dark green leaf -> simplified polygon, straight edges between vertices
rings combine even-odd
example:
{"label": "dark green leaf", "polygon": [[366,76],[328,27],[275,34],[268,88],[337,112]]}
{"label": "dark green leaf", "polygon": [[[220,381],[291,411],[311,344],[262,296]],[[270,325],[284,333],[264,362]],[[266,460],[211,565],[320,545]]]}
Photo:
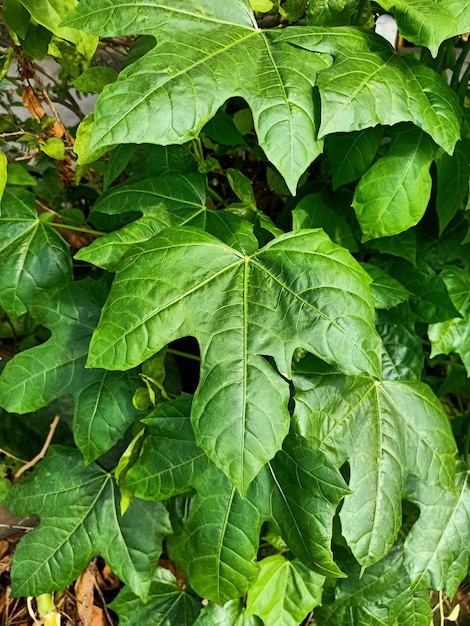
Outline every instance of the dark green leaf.
{"label": "dark green leaf", "polygon": [[411,323],[406,324],[400,323],[397,319],[393,319],[397,312],[392,310],[388,316],[379,315],[376,325],[378,331],[382,338],[383,344],[383,353],[382,357],[383,369],[383,378],[386,380],[419,380],[422,374],[425,358],[421,340],[417,335]]}
{"label": "dark green leaf", "polygon": [[26,191],[13,191],[7,188],[4,192],[0,206],[0,227],[2,231],[2,239],[0,245],[0,260],[2,267],[0,278],[0,305],[14,319],[29,310],[30,303],[47,288],[72,279],[70,255],[68,245],[52,226],[40,219],[36,209],[34,196]]}
{"label": "dark green leaf", "polygon": [[33,473],[14,486],[8,498],[8,506],[19,515],[39,515],[41,522],[39,527],[24,536],[16,548],[11,574],[13,596],[34,596],[64,588],[79,576],[94,556],[102,556],[115,573],[139,596],[146,597],[151,583],[151,578],[161,552],[161,540],[171,532],[167,511],[162,504],[133,500],[123,517],[119,512],[119,493],[111,476],[94,464],[85,467],[80,452],[72,448],[54,446],[49,449],[47,457]]}
{"label": "dark green leaf", "polygon": [[400,504],[403,494],[406,476],[414,473],[429,485],[438,484],[447,489],[453,489],[455,444],[448,421],[439,402],[427,386],[419,382],[385,381],[381,383],[369,377],[346,377],[329,370],[318,361],[311,358],[299,362],[294,380],[296,405],[294,419],[298,431],[327,455],[339,469],[347,460],[350,468],[350,487],[353,493],[346,496],[340,515],[343,534],[357,559],[366,568],[385,556],[395,541],[402,521]]}
{"label": "dark green leaf", "polygon": [[97,9],[91,0],[81,0],[75,12],[67,21],[66,25],[104,36],[132,34],[155,34],[158,46],[121,73],[117,82],[107,87],[97,103],[91,149],[128,142],[138,143],[149,142],[162,144],[183,143],[197,136],[203,126],[231,96],[242,96],[252,109],[258,140],[268,158],[283,175],[292,193],[296,188],[298,179],[322,149],[322,143],[317,141],[316,114],[312,92],[316,73],[328,66],[329,60],[298,51],[295,55],[286,44],[273,44],[276,33],[258,29],[248,0],[234,0],[230,4],[210,3],[205,0],[187,0],[184,4],[164,3],[152,0],[141,13],[139,2],[120,1]]}
{"label": "dark green leaf", "polygon": [[408,489],[407,498],[419,506],[421,513],[405,542],[405,566],[413,583],[426,588],[444,590],[449,597],[454,596],[460,583],[467,574],[470,560],[470,554],[467,539],[470,528],[470,490],[467,470],[462,463],[455,479],[455,492],[444,491],[437,486],[425,487],[419,480],[411,480]]}
{"label": "dark green leaf", "polygon": [[316,0],[308,3],[307,12],[307,24],[315,26],[342,26],[346,25],[369,26],[373,25],[372,16],[372,10],[368,0]]}
{"label": "dark green leaf", "polygon": [[469,320],[470,312],[470,277],[466,271],[456,266],[446,266],[441,273],[440,276],[445,283],[451,298],[460,316],[438,323],[430,325],[428,334],[432,346],[431,357],[441,354],[448,354],[454,351],[460,355],[469,375],[470,373],[470,324]]}
{"label": "dark green leaf", "polygon": [[370,263],[361,263],[361,265],[373,280],[370,287],[375,309],[389,309],[407,300],[410,294],[408,290],[395,279],[380,268]]}
{"label": "dark green leaf", "polygon": [[324,604],[315,611],[316,622],[322,626],[429,626],[432,616],[429,598],[429,593],[426,589],[418,590],[413,587],[403,564],[403,545],[397,544],[383,560],[364,571],[351,557],[345,557],[341,562],[349,577],[337,583],[334,594],[334,602]]}
{"label": "dark green leaf", "polygon": [[138,622],[140,626],[193,626],[202,606],[199,599],[190,592],[181,588],[173,574],[169,570],[158,567],[154,573],[146,603],[129,588],[125,587],[109,606],[118,616],[120,626],[135,626]]}
{"label": "dark green leaf", "polygon": [[324,577],[310,570],[297,560],[287,560],[283,555],[275,555],[263,559],[260,564],[260,571],[256,583],[249,589],[247,597],[247,615],[256,615],[262,618],[265,624],[276,626],[297,626],[313,608],[320,604],[321,600]]}
{"label": "dark green leaf", "polygon": [[355,189],[353,204],[363,235],[363,241],[397,234],[407,230],[418,222],[424,214],[430,198],[432,182],[429,170],[434,154],[434,146],[428,135],[417,129],[406,127],[397,131],[387,155],[377,160],[362,177]]}
{"label": "dark green leaf", "polygon": [[34,411],[67,394],[72,394],[75,403],[74,424],[74,439],[88,462],[97,458],[115,444],[134,421],[137,414],[131,403],[133,391],[138,386],[139,378],[135,372],[113,372],[95,369],[84,369],[91,335],[98,320],[105,293],[101,283],[88,279],[75,283],[69,283],[59,288],[46,292],[31,305],[31,313],[36,320],[52,332],[52,337],[45,343],[22,352],[9,361],[0,378],[0,405],[11,412],[26,413]]}
{"label": "dark green leaf", "polygon": [[339,133],[328,136],[325,141],[325,151],[333,171],[333,187],[336,188],[354,181],[360,178],[368,169],[372,164],[377,152],[383,133],[383,129],[378,126],[374,128],[367,128],[361,131],[350,133]]}
{"label": "dark green leaf", "polygon": [[[123,370],[144,361],[172,340],[190,335],[199,339],[202,357],[200,383],[193,402],[192,421],[197,443],[243,492],[261,468],[280,448],[288,429],[288,385],[262,355],[273,356],[281,374],[289,376],[294,349],[303,346],[348,372],[378,372],[379,341],[372,324],[373,311],[368,290],[369,278],[346,251],[332,243],[321,230],[303,231],[281,236],[249,258],[199,230],[180,227],[144,243],[128,256],[118,271],[91,346],[89,365]],[[332,301],[330,293],[332,275],[335,279],[336,298]]]}
{"label": "dark green leaf", "polygon": [[189,517],[180,536],[171,537],[169,543],[171,556],[185,572],[191,585],[200,596],[221,604],[245,594],[256,580],[258,570],[255,560],[258,548],[261,524],[262,520],[256,507],[249,499],[243,499],[221,471],[212,466],[198,476],[194,482],[197,492],[193,500]]}
{"label": "dark green leaf", "polygon": [[111,68],[103,66],[94,66],[87,69],[77,78],[73,82],[74,87],[79,91],[85,93],[93,93],[97,94],[101,93],[106,85],[115,82],[118,76],[115,70]]}
{"label": "dark green leaf", "polygon": [[441,234],[450,222],[462,205],[469,191],[470,165],[470,140],[458,142],[452,157],[445,153],[441,153],[436,160],[437,174],[437,190],[436,207],[439,219],[439,229]]}

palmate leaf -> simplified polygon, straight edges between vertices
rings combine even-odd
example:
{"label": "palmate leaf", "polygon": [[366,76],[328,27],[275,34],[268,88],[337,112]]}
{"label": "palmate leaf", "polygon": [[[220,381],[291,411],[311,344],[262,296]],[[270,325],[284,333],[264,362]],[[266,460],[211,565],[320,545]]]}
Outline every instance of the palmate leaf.
{"label": "palmate leaf", "polygon": [[362,571],[359,565],[348,554],[341,559],[349,578],[337,582],[333,602],[324,601],[322,606],[315,610],[316,623],[320,626],[429,626],[432,615],[429,599],[429,591],[425,589],[417,589],[411,583],[403,563],[403,544],[397,544],[382,561]]}
{"label": "palmate leaf", "polygon": [[467,574],[470,560],[470,554],[467,537],[470,530],[470,491],[468,470],[462,463],[455,478],[455,492],[444,491],[439,486],[425,487],[418,479],[412,479],[407,487],[406,498],[420,507],[420,516],[405,541],[405,566],[413,584],[434,589],[444,590],[449,597],[453,597],[460,583]]}
{"label": "palmate leaf", "polygon": [[170,626],[174,624],[180,626],[192,626],[195,622],[202,607],[200,600],[187,590],[183,590],[174,576],[169,570],[158,567],[153,576],[148,596],[145,602],[128,587],[124,588],[113,602],[109,604],[110,608],[118,614],[120,626],[133,626],[137,623],[141,626]]}
{"label": "palmate leaf", "polygon": [[170,555],[187,575],[192,587],[200,596],[221,604],[245,594],[257,578],[258,568],[255,562],[258,549],[262,518],[251,498],[242,498],[234,486],[221,471],[212,466],[196,477],[194,483],[197,493],[192,502],[190,514],[181,535],[169,538]]}
{"label": "palmate leaf", "polygon": [[98,213],[116,215],[134,212],[141,212],[143,216],[120,229],[98,239],[78,252],[75,258],[93,263],[110,271],[114,271],[122,257],[136,245],[147,241],[168,227],[187,225],[198,227],[212,234],[241,252],[249,254],[257,249],[258,244],[253,232],[253,226],[241,217],[224,210],[214,211],[205,209],[206,178],[197,173],[186,175],[180,174],[163,176],[116,188],[97,202],[93,207],[92,216]]}
{"label": "palmate leaf", "polygon": [[265,624],[272,626],[297,626],[313,608],[321,604],[324,577],[310,570],[297,560],[289,560],[280,554],[264,558],[260,564],[260,570],[257,581],[249,590],[247,596],[247,616],[256,615],[262,618]]}
{"label": "palmate leaf", "polygon": [[[368,289],[369,277],[345,250],[337,246],[320,230],[300,231],[279,237],[251,256],[246,256],[200,230],[183,226],[175,231],[168,230],[139,247],[125,259],[117,272],[109,297],[90,347],[89,366],[125,370],[144,361],[171,341],[189,335],[198,338],[201,351],[201,374],[192,409],[192,421],[197,443],[243,493],[262,467],[280,448],[289,426],[287,406],[289,395],[288,385],[264,356],[273,357],[281,374],[289,377],[293,352],[298,347],[303,347],[350,373],[367,372],[377,376],[379,369],[379,342],[373,326],[373,310]],[[335,288],[335,300],[331,299],[331,288]]]}
{"label": "palmate leaf", "polygon": [[87,279],[76,283],[69,283],[63,286],[43,293],[29,308],[34,319],[53,333],[46,343],[21,352],[8,362],[0,378],[0,405],[8,411],[22,414],[34,411],[67,394],[71,394],[75,402],[74,419],[74,437],[87,462],[94,460],[111,448],[124,434],[126,430],[135,420],[137,412],[132,405],[132,396],[140,381],[136,372],[113,372],[95,369],[84,369],[91,336],[100,314],[101,306],[106,296],[106,288],[97,281]]}
{"label": "palmate leaf", "polygon": [[254,123],[260,145],[269,159],[283,175],[293,194],[300,176],[322,150],[322,142],[318,141],[316,128],[317,102],[311,97],[316,73],[329,65],[330,59],[297,51],[284,44],[274,44],[275,32],[258,29],[248,0],[214,3],[208,0],[148,1],[143,13],[139,0],[114,2],[102,0],[97,8],[94,0],[81,0],[78,7],[65,24],[103,36],[134,34],[154,34],[157,39],[157,46],[121,73],[117,82],[105,89],[96,106],[94,127],[90,149],[122,143],[152,142],[162,144],[183,143],[194,137],[229,97],[242,96],[253,111]]}
{"label": "palmate leaf", "polygon": [[71,259],[68,245],[52,226],[46,222],[41,221],[37,212],[34,196],[30,193],[22,190],[13,191],[7,188],[4,192],[0,205],[0,225],[2,236],[0,247],[0,262],[2,266],[0,277],[0,304],[5,312],[13,318],[18,317],[27,311],[32,300],[46,288],[71,279],[72,273]]}
{"label": "palmate leaf", "polygon": [[232,600],[221,606],[211,603],[202,610],[193,626],[263,626],[261,621],[257,616],[246,617],[246,612],[240,599]]}
{"label": "palmate leaf", "polygon": [[327,455],[339,467],[349,461],[351,494],[346,496],[340,515],[343,534],[358,561],[366,568],[384,557],[393,545],[402,522],[401,503],[407,476],[413,474],[419,477],[428,485],[438,484],[444,489],[453,489],[455,443],[446,417],[439,402],[427,386],[419,382],[384,381],[380,383],[367,376],[354,377],[342,376],[312,357],[302,360],[298,365],[293,380],[296,389],[294,421],[298,431]]}
{"label": "palmate leaf", "polygon": [[[174,555],[189,576],[191,584],[202,594],[219,602],[245,593],[250,581],[257,577],[253,562],[256,553],[259,537],[250,530],[250,520],[257,528],[262,520],[275,521],[291,551],[307,566],[324,575],[342,576],[342,572],[334,562],[330,548],[333,517],[340,501],[349,492],[337,469],[323,454],[309,445],[302,437],[290,435],[285,439],[283,449],[262,471],[248,489],[247,499],[242,500],[222,473],[214,468],[196,444],[189,420],[191,397],[184,395],[175,400],[161,405],[145,420],[149,431],[136,461],[118,481],[124,490],[144,499],[161,500],[189,491],[193,486],[197,491],[196,501],[182,535],[173,539]],[[235,533],[240,536],[244,548],[237,551],[238,557],[233,556],[231,547]],[[205,568],[197,565],[200,560],[204,560]],[[230,520],[230,530],[226,525]]]}
{"label": "palmate leaf", "polygon": [[120,495],[111,476],[94,464],[85,467],[80,452],[73,448],[51,446],[46,458],[33,473],[14,486],[9,495],[8,505],[19,515],[39,515],[40,526],[23,537],[16,549],[11,574],[13,596],[31,596],[62,589],[76,579],[94,556],[102,556],[115,573],[139,596],[146,597],[150,587],[152,576],[160,555],[162,539],[171,532],[168,514],[163,504],[134,500],[124,515],[120,515]]}
{"label": "palmate leaf", "polygon": [[335,63],[319,74],[317,82],[320,92],[322,104],[322,114],[319,135],[323,137],[332,133],[357,131],[380,124],[390,126],[407,120],[427,133],[447,152],[451,153],[460,135],[460,109],[456,95],[439,75],[410,56],[396,54],[384,39],[377,35],[352,28],[340,27],[333,30],[318,27],[300,28],[289,27],[280,34],[277,41],[288,41],[295,45],[315,52],[331,54],[335,57]]}

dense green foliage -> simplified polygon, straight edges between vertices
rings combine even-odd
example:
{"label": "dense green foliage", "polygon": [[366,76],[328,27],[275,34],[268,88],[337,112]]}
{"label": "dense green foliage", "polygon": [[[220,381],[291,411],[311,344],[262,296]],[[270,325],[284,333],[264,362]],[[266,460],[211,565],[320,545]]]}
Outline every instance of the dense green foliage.
{"label": "dense green foliage", "polygon": [[[122,624],[297,626],[309,616],[318,626],[353,625],[428,626],[432,615],[428,591],[441,590],[452,597],[469,568],[470,491],[467,485],[470,427],[467,405],[470,394],[470,237],[468,231],[470,163],[469,39],[470,5],[449,0],[320,0],[168,0],[3,0],[3,22],[11,44],[3,59],[0,180],[3,193],[0,208],[0,293],[3,369],[0,379],[0,448],[10,454],[31,459],[46,436],[51,416],[61,414],[61,425],[44,461],[10,490],[6,504],[20,515],[38,515],[41,523],[18,544],[11,573],[13,596],[35,596],[66,587],[99,554],[126,585],[111,605]],[[392,12],[404,37],[417,47],[397,51],[374,30],[374,16]],[[48,53],[58,60],[61,75],[45,88],[36,65]],[[84,119],[67,129],[54,108],[57,100]],[[100,94],[92,115],[80,115],[80,92]],[[186,587],[158,563],[162,553],[184,572]],[[14,89],[20,87],[30,118],[22,122],[16,114]]]}

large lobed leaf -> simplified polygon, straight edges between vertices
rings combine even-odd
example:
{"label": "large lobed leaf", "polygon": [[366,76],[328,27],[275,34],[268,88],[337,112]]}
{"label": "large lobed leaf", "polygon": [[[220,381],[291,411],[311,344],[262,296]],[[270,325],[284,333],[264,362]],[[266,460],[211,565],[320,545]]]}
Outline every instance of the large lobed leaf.
{"label": "large lobed leaf", "polygon": [[294,50],[287,45],[274,43],[275,33],[258,29],[248,0],[233,0],[228,3],[213,3],[206,0],[148,1],[144,13],[138,0],[113,2],[102,1],[98,8],[94,1],[82,0],[74,13],[67,21],[66,25],[104,36],[131,34],[154,34],[157,39],[157,46],[123,72],[116,83],[106,88],[96,106],[94,127],[90,149],[122,143],[152,142],[162,144],[183,143],[196,136],[204,125],[229,97],[242,96],[251,107],[258,139],[268,158],[284,176],[290,189],[294,193],[299,177],[322,149],[322,142],[317,139],[316,121],[317,107],[311,95],[317,72],[328,66],[330,59]]}
{"label": "large lobed leaf", "polygon": [[101,369],[84,369],[90,339],[99,317],[102,305],[106,296],[106,290],[100,282],[88,279],[75,283],[71,282],[57,288],[42,293],[29,308],[34,319],[52,332],[51,338],[43,344],[17,354],[5,367],[0,378],[0,405],[8,411],[24,414],[34,411],[67,394],[71,394],[74,400],[74,439],[88,463],[97,458],[108,450],[121,438],[137,416],[137,411],[132,405],[132,394],[139,384],[139,378],[136,372],[112,372]]}
{"label": "large lobed leaf", "polygon": [[[279,237],[251,256],[246,256],[203,232],[189,227],[168,230],[140,246],[124,260],[118,271],[90,347],[89,366],[113,369],[127,369],[144,361],[171,341],[189,335],[198,338],[201,351],[201,375],[192,410],[192,421],[197,443],[243,493],[264,464],[278,451],[288,430],[288,386],[265,356],[273,357],[281,374],[289,377],[293,352],[300,346],[351,373],[367,372],[377,376],[379,369],[379,341],[373,326],[373,309],[368,289],[369,277],[343,248],[335,246],[321,230],[300,231]],[[337,296],[331,299],[332,288]]]}
{"label": "large lobed leaf", "polygon": [[2,233],[2,239],[0,245],[0,261],[2,268],[0,279],[0,305],[14,319],[27,311],[31,302],[47,288],[70,279],[72,275],[70,254],[68,245],[52,226],[39,218],[34,197],[31,193],[19,190],[13,191],[7,188],[4,192],[0,205],[0,226]]}
{"label": "large lobed leaf", "polygon": [[319,446],[339,468],[347,461],[349,465],[351,494],[346,497],[340,514],[342,532],[355,556],[365,568],[386,556],[395,540],[402,523],[401,506],[407,475],[419,476],[426,485],[438,485],[447,490],[454,489],[455,444],[447,419],[439,403],[427,386],[419,382],[403,381],[385,381],[380,383],[369,377],[349,377],[338,374],[311,357],[298,364],[294,378],[296,405],[294,416],[296,429],[314,445]]}
{"label": "large lobed leaf", "polygon": [[334,562],[330,547],[333,517],[340,501],[349,492],[337,469],[323,454],[309,445],[302,437],[289,435],[284,442],[283,448],[249,487],[246,499],[241,499],[224,475],[212,465],[196,445],[189,418],[191,397],[184,395],[173,401],[164,403],[145,419],[149,432],[133,465],[119,479],[120,486],[126,491],[144,499],[160,500],[188,492],[193,486],[197,493],[188,519],[181,535],[171,539],[172,554],[189,577],[192,586],[202,595],[219,602],[244,594],[256,578],[257,570],[254,561],[258,548],[260,523],[264,520],[271,520],[275,522],[293,553],[307,566],[322,574],[336,577],[344,575]]}
{"label": "large lobed leaf", "polygon": [[79,576],[94,556],[102,556],[115,573],[139,596],[146,597],[150,588],[152,576],[160,555],[162,539],[171,532],[168,513],[162,504],[134,500],[124,515],[120,515],[120,496],[112,477],[95,464],[85,466],[79,450],[52,445],[46,458],[34,472],[13,487],[7,504],[20,516],[36,515],[40,517],[39,527],[23,537],[16,549],[12,569],[12,592],[14,596],[35,596],[64,588]]}
{"label": "large lobed leaf", "polygon": [[319,135],[324,136],[332,133],[357,131],[378,125],[393,125],[407,120],[427,133],[447,152],[451,154],[460,134],[461,111],[456,95],[439,75],[411,56],[396,54],[384,39],[377,35],[353,28],[339,27],[333,30],[319,27],[299,28],[290,27],[284,30],[277,41],[288,41],[297,46],[316,52],[335,55],[335,63],[319,74],[317,82],[320,92],[322,104],[322,114]]}

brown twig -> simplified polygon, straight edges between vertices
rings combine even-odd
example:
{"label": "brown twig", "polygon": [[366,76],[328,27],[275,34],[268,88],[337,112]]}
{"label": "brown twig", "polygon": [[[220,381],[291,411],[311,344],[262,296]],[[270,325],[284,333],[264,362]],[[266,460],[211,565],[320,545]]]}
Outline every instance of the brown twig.
{"label": "brown twig", "polygon": [[40,452],[30,461],[21,467],[16,473],[14,477],[14,483],[27,471],[33,467],[41,460],[45,457],[48,448],[50,444],[58,424],[60,420],[60,415],[56,415],[53,421],[50,426],[50,430],[43,446]]}

